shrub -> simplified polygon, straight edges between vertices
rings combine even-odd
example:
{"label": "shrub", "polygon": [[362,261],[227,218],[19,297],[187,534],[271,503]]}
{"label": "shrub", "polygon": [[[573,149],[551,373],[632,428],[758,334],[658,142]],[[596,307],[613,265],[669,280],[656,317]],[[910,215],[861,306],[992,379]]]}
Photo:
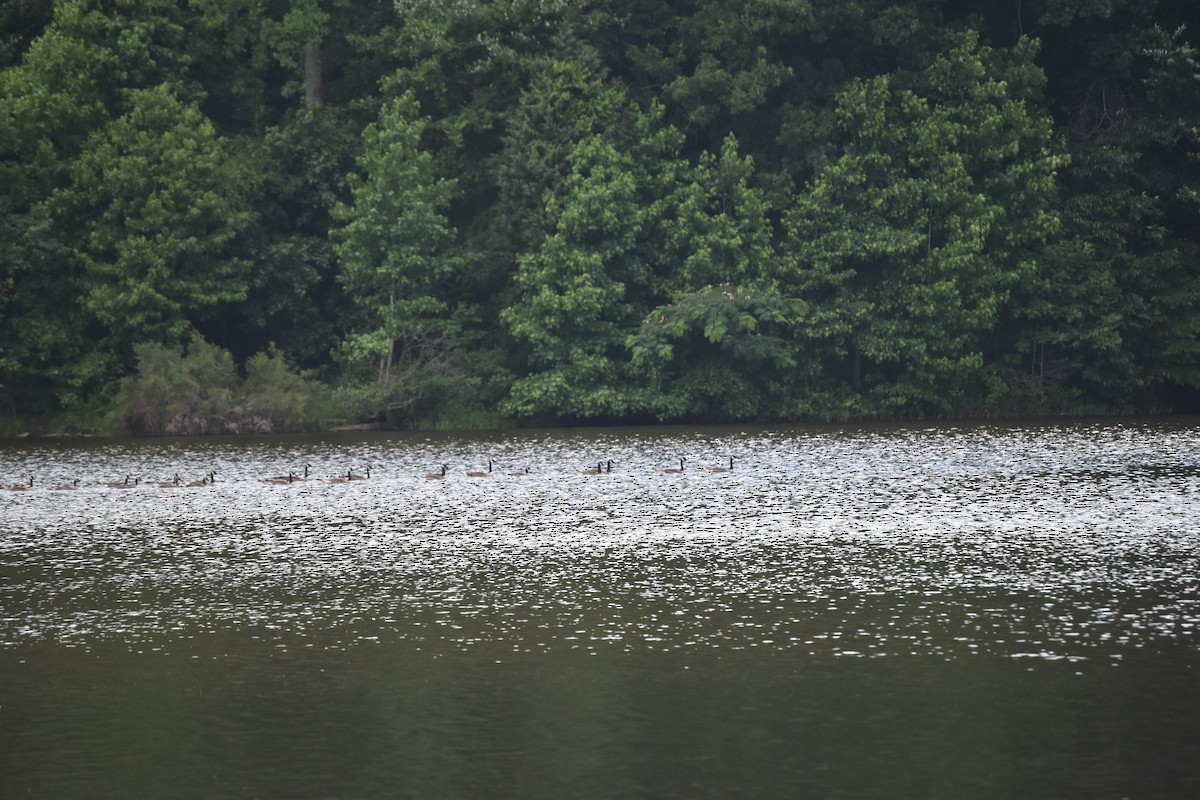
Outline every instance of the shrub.
{"label": "shrub", "polygon": [[280,431],[297,431],[314,429],[321,418],[328,416],[329,393],[324,386],[313,380],[310,373],[298,372],[291,368],[283,354],[278,351],[272,343],[268,351],[254,355],[246,362],[246,375],[242,387],[243,404],[247,412],[258,418],[268,420],[274,429]]}
{"label": "shrub", "polygon": [[231,354],[196,335],[186,350],[166,347],[152,342],[136,346],[137,374],[123,382],[117,405],[117,427],[136,435],[183,435],[287,432],[314,429],[323,408],[323,387],[289,367],[283,355],[273,349],[253,356],[247,363],[245,381],[239,378]]}

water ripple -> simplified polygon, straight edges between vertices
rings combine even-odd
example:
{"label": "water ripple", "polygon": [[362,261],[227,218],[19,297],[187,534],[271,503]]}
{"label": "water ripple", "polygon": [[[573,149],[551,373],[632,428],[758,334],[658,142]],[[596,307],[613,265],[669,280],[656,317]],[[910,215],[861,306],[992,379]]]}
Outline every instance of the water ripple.
{"label": "water ripple", "polygon": [[[81,646],[102,638],[155,647],[231,629],[254,629],[286,646],[350,647],[401,636],[436,653],[495,644],[516,650],[784,650],[842,658],[919,656],[1117,661],[1139,648],[1195,647],[1200,620],[1199,431],[1190,425],[1073,424],[1061,426],[758,430],[531,432],[477,438],[421,436],[44,446],[2,452],[5,473],[38,475],[34,490],[0,496],[0,647],[46,639]],[[218,482],[201,488],[105,489],[102,484],[130,473],[154,480],[203,475],[213,470]],[[270,486],[261,479],[305,467],[316,477],[371,472],[370,480],[332,483],[317,479]],[[78,492],[42,488],[90,475]],[[612,474],[581,475],[588,466],[612,458]],[[491,478],[466,477],[491,459],[499,466]],[[444,481],[421,477],[444,462],[453,466]],[[735,471],[709,474],[700,467],[725,463],[733,455]],[[680,476],[661,472],[682,456],[689,468]]]}

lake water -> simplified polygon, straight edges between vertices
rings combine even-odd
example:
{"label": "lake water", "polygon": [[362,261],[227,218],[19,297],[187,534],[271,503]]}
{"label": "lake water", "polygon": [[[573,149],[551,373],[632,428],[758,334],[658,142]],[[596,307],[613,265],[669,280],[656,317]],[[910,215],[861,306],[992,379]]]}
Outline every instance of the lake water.
{"label": "lake water", "polygon": [[[385,434],[253,439],[27,441],[0,445],[0,474],[6,487],[34,477],[32,490],[0,492],[0,798],[45,798],[1192,798],[1200,788],[1200,420],[1166,419],[989,425],[525,431],[478,435]],[[158,482],[199,480],[212,470],[217,481],[201,487],[158,487]],[[310,480],[264,483],[309,465]],[[320,478],[368,471],[370,479],[331,483]],[[128,474],[141,478],[135,489],[107,488]],[[579,474],[611,459],[611,473]]]}

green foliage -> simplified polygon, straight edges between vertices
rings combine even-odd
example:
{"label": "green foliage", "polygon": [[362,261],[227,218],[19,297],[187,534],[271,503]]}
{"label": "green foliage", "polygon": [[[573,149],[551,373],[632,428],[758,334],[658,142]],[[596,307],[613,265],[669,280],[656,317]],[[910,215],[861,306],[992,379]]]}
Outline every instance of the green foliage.
{"label": "green foliage", "polygon": [[1055,67],[1059,82],[1050,84],[1066,109],[1063,122],[1073,159],[1062,177],[1064,234],[1046,250],[1037,287],[1020,307],[1021,316],[1012,323],[1019,346],[1011,358],[1010,379],[1028,403],[1047,403],[1064,397],[1074,408],[1088,404],[1104,412],[1170,408],[1200,385],[1196,366],[1200,361],[1200,280],[1195,269],[1199,243],[1194,224],[1200,180],[1200,106],[1196,50],[1184,29],[1159,27],[1179,13],[1167,3],[1156,9],[1134,4],[1117,4],[1099,14],[1106,24],[1091,23],[1048,35],[1084,37],[1083,60]]}
{"label": "green foliage", "polygon": [[508,419],[496,411],[453,403],[438,410],[436,416],[414,419],[410,427],[415,430],[461,431],[497,430],[509,426]]}
{"label": "green foliage", "polygon": [[396,303],[414,301],[426,306],[425,298],[453,268],[453,261],[442,257],[454,237],[443,213],[453,194],[454,184],[435,175],[432,157],[422,146],[421,138],[428,122],[420,117],[417,103],[411,92],[386,104],[377,123],[368,126],[364,134],[364,152],[358,161],[365,177],[351,176],[352,206],[338,208],[337,217],[343,223],[338,233],[338,252],[343,262],[344,282],[360,302],[371,306],[381,316]]}
{"label": "green foliage", "polygon": [[673,292],[715,283],[770,281],[779,269],[769,217],[769,207],[762,192],[749,185],[756,171],[751,157],[739,155],[737,140],[731,135],[723,141],[719,155],[705,152],[694,167],[679,166],[675,186],[667,187],[674,191],[660,205],[668,219],[661,223],[666,246],[662,255],[667,262],[667,287]]}
{"label": "green foliage", "polygon": [[[0,212],[7,218],[0,226],[0,281],[11,287],[5,302],[0,302],[0,348],[14,364],[1,366],[0,383],[21,388],[15,402],[37,415],[103,403],[112,393],[132,341],[102,341],[111,337],[83,307],[83,275],[77,247],[85,220],[75,219],[59,227],[49,212],[52,193],[68,194],[78,174],[72,172],[104,129],[129,109],[130,91],[168,83],[183,94],[191,90],[184,77],[189,64],[176,4],[155,0],[131,0],[102,6],[80,0],[54,3],[52,22],[28,45],[19,64],[0,71]],[[93,209],[105,206],[104,187],[92,187],[101,193],[91,201]]]}
{"label": "green foliage", "polygon": [[312,380],[311,374],[294,370],[283,355],[272,345],[267,351],[256,354],[248,359],[245,365],[245,375],[240,388],[242,404],[248,415],[269,421],[272,430],[281,432],[311,430],[320,422],[332,417],[332,407],[324,387]]}
{"label": "green foliage", "polygon": [[317,426],[328,406],[323,397],[324,389],[290,368],[282,355],[273,349],[248,360],[245,380],[240,380],[229,352],[195,337],[186,350],[148,343],[136,346],[137,374],[124,381],[117,403],[116,418],[121,429],[137,435],[187,435],[229,433],[262,433],[310,430]]}
{"label": "green foliage", "polygon": [[517,415],[563,414],[580,417],[619,415],[628,409],[628,398],[622,389],[628,375],[621,353],[625,325],[635,313],[626,296],[626,286],[641,271],[634,252],[642,217],[636,202],[637,187],[629,160],[597,135],[582,140],[567,157],[572,166],[562,198],[548,197],[546,212],[554,230],[538,251],[521,257],[515,283],[521,292],[520,301],[500,315],[515,337],[528,343],[535,372],[516,381],[504,409]]}
{"label": "green foliage", "polygon": [[637,132],[637,113],[619,87],[600,81],[585,65],[556,59],[533,77],[530,88],[522,94],[506,133],[503,149],[499,156],[500,223],[507,228],[505,237],[524,252],[536,249],[552,225],[546,204],[549,198],[561,199],[577,163],[571,156],[581,142],[596,137],[627,153]]}
{"label": "green foliage", "polygon": [[0,68],[7,67],[18,62],[22,53],[27,49],[30,43],[40,35],[52,17],[52,0],[10,0],[0,7]]}
{"label": "green foliage", "polygon": [[243,236],[253,268],[249,271],[246,301],[228,308],[199,327],[208,337],[223,336],[239,361],[275,342],[302,366],[328,368],[330,347],[353,322],[354,310],[338,277],[341,268],[330,235],[334,210],[347,191],[347,179],[362,143],[350,113],[328,105],[302,109],[286,116],[279,126],[267,130],[261,143],[247,154],[243,168],[254,169],[261,189],[257,215]]}
{"label": "green foliage", "polygon": [[149,369],[197,334],[279,388],[260,400],[286,425],[330,412],[305,409],[271,343],[339,389],[340,415],[408,425],[492,424],[496,413],[528,420],[819,418],[1193,408],[1200,399],[1200,61],[1196,4],[1182,0],[1055,0],[1032,7],[935,2],[615,2],[504,0],[190,0],[11,0],[0,9],[0,405],[21,416],[85,415],[112,403],[121,379],[144,354]]}
{"label": "green foliage", "polygon": [[236,255],[236,238],[251,220],[249,191],[237,152],[220,140],[196,106],[182,103],[164,86],[130,92],[130,111],[93,135],[80,158],[71,165],[69,185],[53,193],[40,209],[72,249],[72,260],[79,265],[82,306],[120,342],[142,337],[181,342],[190,333],[196,314],[245,297],[248,262]]}
{"label": "green foliage", "polygon": [[448,249],[455,236],[443,213],[453,194],[454,182],[436,177],[431,155],[421,147],[421,137],[427,125],[412,94],[408,93],[385,104],[378,122],[366,127],[363,153],[358,162],[365,176],[351,176],[352,206],[339,206],[334,213],[343,226],[335,234],[343,269],[341,280],[370,327],[348,336],[341,349],[343,359],[352,370],[374,363],[376,392],[364,396],[375,398],[375,414],[385,419],[410,414],[423,403],[468,391],[473,381],[464,381],[456,366],[453,337],[455,326],[447,314],[449,306],[441,297],[458,264]]}
{"label": "green foliage", "polygon": [[28,430],[24,420],[18,418],[5,415],[0,415],[0,439],[4,439],[15,438]]}
{"label": "green foliage", "polygon": [[124,428],[135,434],[185,435],[223,432],[224,424],[236,405],[237,374],[231,357],[226,351],[200,340],[194,340],[186,352],[181,348],[169,348],[153,343],[145,343],[135,347],[138,374],[123,385],[118,405],[118,416]]}
{"label": "green foliage", "polygon": [[[853,387],[865,389],[883,414],[945,414],[981,401],[985,393],[981,370],[986,336],[996,325],[1013,289],[1033,279],[1036,257],[1055,230],[1054,174],[1064,159],[1055,152],[1049,118],[1032,112],[1027,100],[1011,95],[1005,60],[968,32],[920,73],[911,77],[912,90],[888,76],[852,83],[837,101],[842,153],[823,167],[787,216],[794,269],[785,282],[818,307],[804,333],[825,359],[840,359]],[[1021,70],[1034,53],[1031,48],[1018,48],[1009,55]]]}
{"label": "green foliage", "polygon": [[633,363],[642,370],[651,385],[644,402],[661,419],[740,420],[767,414],[774,389],[768,376],[792,370],[797,364],[788,335],[805,312],[801,301],[788,301],[771,291],[723,284],[680,295],[673,303],[654,309],[643,321],[637,333],[628,338]]}

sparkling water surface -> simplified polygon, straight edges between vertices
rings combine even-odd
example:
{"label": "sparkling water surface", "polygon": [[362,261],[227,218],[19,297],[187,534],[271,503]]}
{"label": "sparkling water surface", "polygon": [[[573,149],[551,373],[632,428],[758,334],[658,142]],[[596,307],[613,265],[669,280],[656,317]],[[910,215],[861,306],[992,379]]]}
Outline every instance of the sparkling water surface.
{"label": "sparkling water surface", "polygon": [[[33,475],[32,490],[0,492],[0,747],[0,794],[11,796],[154,795],[169,786],[173,796],[708,797],[810,794],[828,797],[1186,796],[1199,785],[1196,668],[1200,630],[1200,428],[1191,420],[1103,421],[1045,424],[876,426],[856,428],[673,428],[187,440],[22,442],[0,450],[5,486]],[[202,487],[158,487],[159,482],[198,480],[211,471],[217,480]],[[263,479],[305,470],[310,479],[276,485]],[[108,488],[128,474],[141,478],[136,488]],[[611,459],[611,473],[581,474]],[[79,479],[77,491],[50,488]]]}

